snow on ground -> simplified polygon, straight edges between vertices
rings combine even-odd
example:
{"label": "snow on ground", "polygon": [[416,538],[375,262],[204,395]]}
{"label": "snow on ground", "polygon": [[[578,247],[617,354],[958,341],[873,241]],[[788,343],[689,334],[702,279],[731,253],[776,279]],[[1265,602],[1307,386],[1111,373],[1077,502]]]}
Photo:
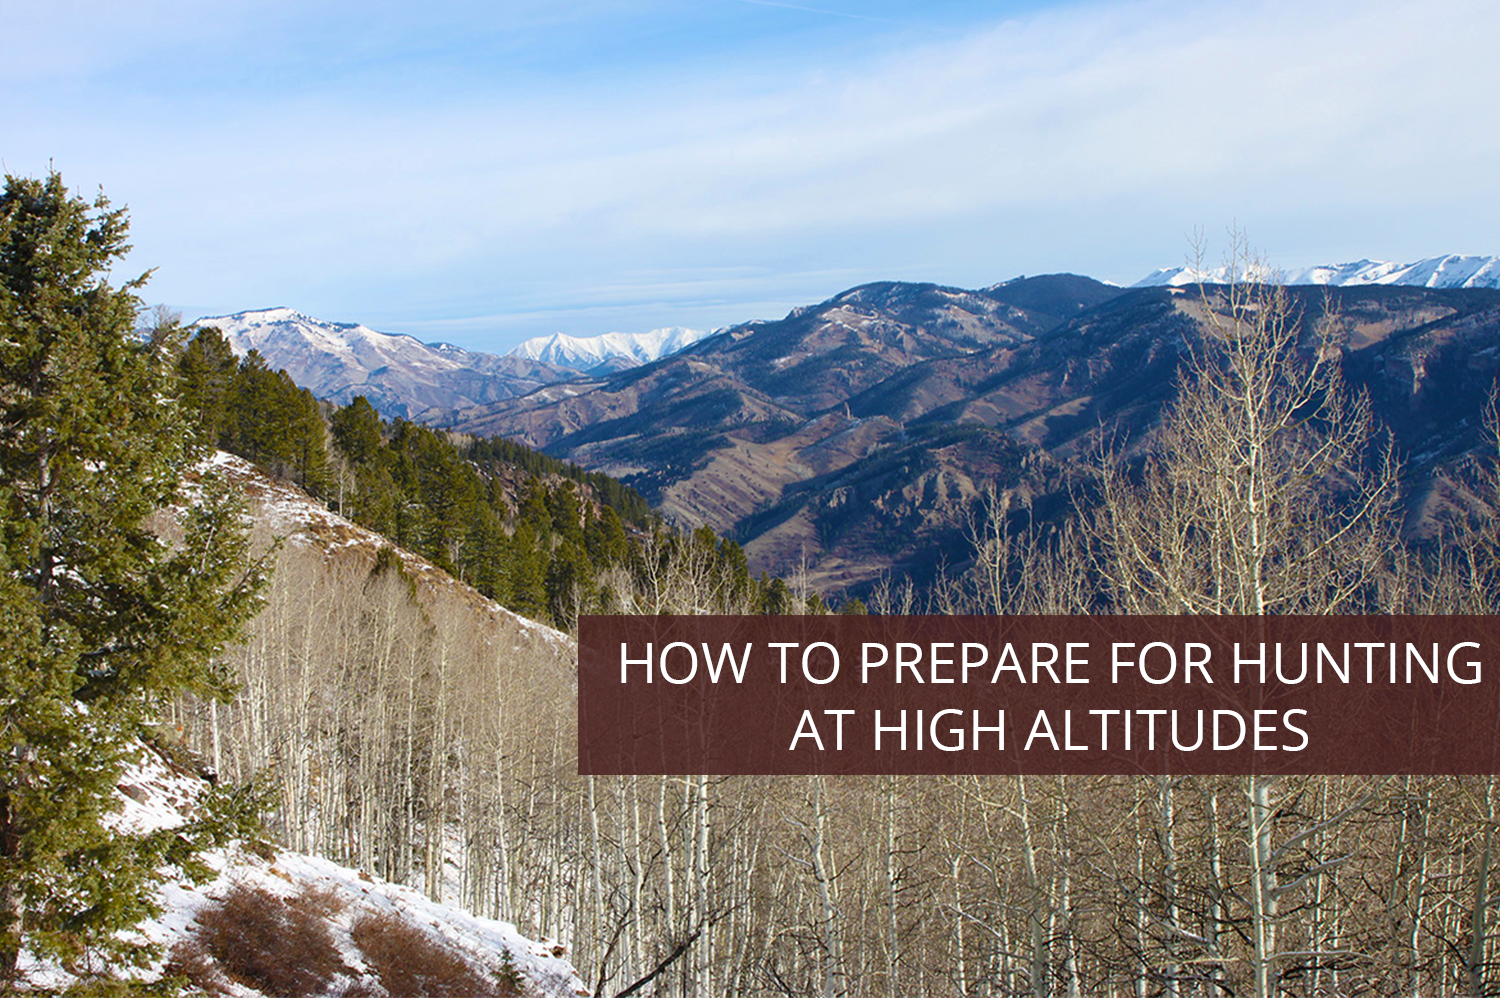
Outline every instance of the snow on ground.
{"label": "snow on ground", "polygon": [[[367,995],[384,993],[367,989],[375,983],[352,935],[353,925],[364,916],[391,916],[464,955],[474,966],[494,968],[508,962],[523,977],[527,993],[542,998],[589,994],[558,943],[528,939],[509,923],[487,919],[425,897],[420,892],[320,858],[258,846],[252,849],[237,844],[203,853],[202,860],[215,873],[212,879],[195,885],[179,875],[169,875],[161,890],[162,914],[138,925],[139,936],[159,945],[167,960],[175,948],[199,938],[199,917],[238,885],[259,890],[288,901],[313,896],[345,964],[357,977],[342,976],[333,983],[329,993],[345,993],[362,984]],[[143,746],[118,783],[122,808],[115,817],[116,826],[139,833],[182,825],[204,785],[201,779],[166,762],[159,754]],[[23,956],[22,970],[30,987],[64,988],[73,980],[67,973]],[[237,998],[257,998],[261,993],[240,982],[225,979],[220,990]],[[147,981],[161,975],[165,959],[142,975]]]}
{"label": "snow on ground", "polygon": [[[163,913],[137,927],[140,936],[160,946],[165,958],[144,975],[148,980],[160,975],[173,950],[198,938],[201,916],[239,886],[254,889],[294,902],[305,896],[315,898],[344,962],[356,975],[370,972],[353,937],[353,926],[366,916],[391,916],[461,953],[476,967],[495,969],[507,962],[522,976],[527,994],[547,998],[589,994],[558,942],[525,938],[512,924],[480,917],[456,907],[431,900],[414,888],[391,883],[322,858],[283,851],[262,844],[211,850],[201,857],[215,876],[197,886],[172,870],[162,889]],[[331,511],[296,488],[276,482],[237,456],[218,451],[199,466],[199,474],[213,473],[241,485],[257,511],[256,518],[289,544],[321,548],[331,555],[351,549],[363,549],[372,561],[381,547],[393,547],[410,575],[429,588],[453,587],[468,599],[478,601],[491,613],[548,642],[571,645],[567,635],[516,614],[483,597],[417,555],[395,548],[385,539]],[[169,763],[144,745],[117,782],[122,809],[109,820],[114,828],[137,834],[184,825],[205,785],[199,776]],[[23,953],[21,970],[29,987],[62,990],[75,980],[59,967],[42,964]],[[338,977],[328,993],[385,994],[371,976],[352,978]],[[258,998],[260,991],[227,979],[216,987],[234,998]],[[189,481],[189,494],[199,486]]]}

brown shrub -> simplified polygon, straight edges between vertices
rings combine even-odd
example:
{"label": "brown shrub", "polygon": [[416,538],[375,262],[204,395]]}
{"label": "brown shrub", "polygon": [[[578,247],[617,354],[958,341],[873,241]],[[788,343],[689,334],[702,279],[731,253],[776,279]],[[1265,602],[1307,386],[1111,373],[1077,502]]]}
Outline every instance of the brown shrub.
{"label": "brown shrub", "polygon": [[347,906],[346,897],[338,888],[330,886],[314,886],[304,890],[297,900],[296,906],[306,911],[314,913],[325,918],[333,918],[342,913]]}
{"label": "brown shrub", "polygon": [[355,921],[352,930],[353,939],[362,952],[366,963],[392,998],[423,996],[427,998],[512,998],[520,994],[512,971],[489,972],[478,968],[456,949],[410,923],[388,914],[363,915]]}
{"label": "brown shrub", "polygon": [[352,973],[342,959],[318,905],[303,904],[301,897],[288,903],[265,889],[238,884],[213,906],[199,913],[196,938],[226,973],[236,981],[269,995],[289,998],[324,993],[337,976]]}
{"label": "brown shrub", "polygon": [[211,995],[226,995],[232,993],[232,986],[202,944],[191,938],[179,942],[171,949],[163,969],[163,977],[184,978],[195,992]]}

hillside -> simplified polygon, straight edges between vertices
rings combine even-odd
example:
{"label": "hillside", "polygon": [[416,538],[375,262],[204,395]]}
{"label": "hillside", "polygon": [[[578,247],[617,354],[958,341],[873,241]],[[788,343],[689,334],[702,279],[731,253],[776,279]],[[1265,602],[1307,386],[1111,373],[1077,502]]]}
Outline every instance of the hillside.
{"label": "hillside", "polygon": [[[1144,448],[1176,391],[1185,346],[1204,313],[1198,289],[1152,287],[1124,290],[1065,276],[1023,279],[976,292],[900,283],[864,286],[779,320],[741,326],[662,362],[591,384],[563,398],[543,393],[474,410],[460,425],[468,431],[509,436],[620,477],[680,522],[706,523],[743,541],[754,568],[783,572],[805,561],[819,586],[860,589],[882,571],[919,574],[967,559],[963,522],[977,492],[990,483],[1038,498],[1067,488],[1070,465],[1094,460],[1102,447]],[[1367,395],[1405,462],[1409,530],[1418,535],[1431,530],[1437,514],[1462,499],[1453,477],[1480,443],[1479,414],[1499,367],[1500,290],[1368,285],[1289,288],[1299,318],[1309,329],[1328,308],[1342,316],[1345,376]]]}
{"label": "hillside", "polygon": [[[836,924],[846,994],[924,994],[966,977],[961,993],[1029,993],[1027,974],[1044,959],[1062,966],[1050,939],[1026,943],[1028,930],[1053,913],[1098,944],[1078,961],[1079,994],[1105,993],[1139,971],[1141,939],[1168,958],[1201,960],[1228,991],[1245,992],[1250,944],[1232,927],[1245,919],[1255,837],[1227,818],[1232,800],[1244,815],[1245,783],[1212,779],[883,779],[577,775],[574,648],[562,635],[504,612],[440,570],[233,458],[215,462],[254,497],[262,532],[285,536],[269,601],[244,644],[226,657],[244,685],[228,707],[186,706],[179,718],[195,747],[235,780],[275,762],[274,834],[298,852],[320,854],[348,869],[287,855],[254,867],[245,879],[303,907],[341,906],[332,927],[342,960],[354,965],[343,932],[368,908],[391,906],[486,942],[507,931],[486,919],[516,923],[538,961],[559,945],[583,978],[570,987],[615,995],[655,973],[646,994],[771,996],[819,993],[829,965],[819,932]],[[1465,915],[1435,906],[1459,884],[1472,897],[1487,822],[1466,788],[1483,793],[1482,780],[1282,777],[1280,841],[1308,832],[1326,836],[1309,859],[1337,865],[1346,931],[1368,941],[1370,952],[1340,966],[1339,992],[1379,993],[1390,965],[1410,952],[1407,935],[1392,932],[1386,904],[1393,891],[1419,891],[1431,903],[1419,955],[1434,981],[1458,979]],[[1137,862],[1163,865],[1168,833],[1177,834],[1175,891],[1229,885],[1221,901],[1183,909],[1188,941],[1170,924],[1151,937],[1136,932],[1139,898],[1120,915],[1119,899],[1142,889]],[[1008,451],[990,432],[949,424],[890,458],[811,489],[814,496],[884,487],[880,478],[941,452],[954,464]],[[1440,604],[1444,613],[1489,605],[1494,587],[1456,578]],[[1435,874],[1414,874],[1370,842],[1431,849]],[[1289,876],[1279,882],[1306,913],[1318,886]],[[1048,588],[1042,606],[1067,607],[1068,591]],[[1396,597],[1415,597],[1427,582],[1408,576]],[[914,527],[894,516],[883,544]],[[431,903],[460,904],[479,918],[447,913]],[[1358,822],[1326,819],[1362,807]],[[1281,923],[1300,933],[1312,916]],[[818,513],[816,500],[790,516]]]}
{"label": "hillside", "polygon": [[[704,525],[743,544],[751,573],[802,573],[821,591],[863,593],[882,573],[928,578],[940,564],[961,565],[968,556],[964,525],[982,491],[995,486],[1044,503],[1071,495],[1077,475],[1105,448],[1148,449],[1162,413],[1175,396],[1184,349],[1204,317],[1201,291],[1183,284],[1204,275],[1178,268],[1126,290],[1072,274],[1022,278],[979,290],[887,282],[860,286],[775,321],[743,323],[649,363],[557,381],[460,411],[427,409],[427,418],[476,437],[504,437],[623,481],[679,526]],[[1308,329],[1330,308],[1341,317],[1344,376],[1369,398],[1404,464],[1404,514],[1410,536],[1428,536],[1448,512],[1474,504],[1461,480],[1481,439],[1479,414],[1498,369],[1493,342],[1500,327],[1500,290],[1484,286],[1495,268],[1491,258],[1445,257],[1408,265],[1370,263],[1308,269],[1288,291]]]}
{"label": "hillside", "polygon": [[[745,544],[754,569],[785,573],[806,561],[814,586],[838,589],[865,583],[881,570],[933,562],[931,544],[936,536],[949,539],[989,468],[1014,468],[1018,455],[1008,443],[972,465],[958,456],[977,452],[972,442],[959,451],[910,443],[907,424],[939,402],[912,374],[946,362],[970,369],[977,358],[1002,358],[1057,326],[1121,293],[1089,278],[1059,275],[1019,279],[979,291],[884,282],[852,289],[819,305],[795,310],[783,320],[742,325],[651,365],[586,385],[561,397],[546,392],[475,410],[456,425],[468,433],[506,435],[623,479],[675,520],[736,534]],[[847,472],[862,481],[859,502],[843,509],[876,517],[882,510],[906,509],[904,543],[893,548],[881,540],[881,529],[847,528],[804,509],[809,501],[839,507],[850,492],[831,477]],[[921,460],[888,466],[888,451],[904,448]],[[856,467],[870,459],[886,470],[867,474]],[[817,495],[816,482],[830,485],[828,495]]]}
{"label": "hillside", "polygon": [[[225,651],[224,664],[241,683],[232,703],[181,702],[171,718],[191,746],[233,785],[269,773],[273,792],[267,827],[279,845],[388,881],[393,902],[445,927],[475,925],[479,940],[494,940],[507,922],[559,959],[532,975],[520,953],[513,960],[542,990],[568,965],[584,971],[584,984],[569,976],[561,993],[617,993],[670,969],[672,982],[655,984],[655,994],[728,993],[687,983],[732,940],[755,937],[762,914],[743,888],[709,884],[709,856],[697,850],[711,816],[718,839],[722,810],[697,810],[693,789],[677,778],[628,788],[638,794],[635,832],[618,839],[619,814],[601,828],[604,803],[594,795],[627,791],[577,776],[576,646],[566,635],[507,610],[419,555],[329,510],[326,504],[230,455],[220,454],[202,470],[226,478],[249,498],[258,543],[275,547],[275,567],[265,604],[240,645]],[[715,573],[719,547],[697,533],[689,538],[654,537],[642,570],[656,576],[637,596],[646,612],[691,612],[694,606],[735,595]],[[319,875],[336,889],[370,887],[336,871]],[[635,869],[634,895],[617,887],[620,861]],[[804,610],[777,580],[783,612]],[[428,901],[472,912],[474,917],[433,913]],[[277,867],[288,874],[315,864],[299,860]],[[691,942],[711,929],[718,941],[693,948]],[[355,918],[358,896],[340,917]]]}
{"label": "hillside", "polygon": [[[160,891],[161,913],[136,929],[164,955],[138,977],[151,982],[163,976],[184,976],[194,992],[241,998],[289,994],[409,994],[549,998],[588,994],[558,943],[526,939],[510,924],[482,918],[356,869],[261,842],[239,842],[209,850],[200,857],[210,876],[198,882],[171,870]],[[120,780],[117,824],[138,834],[177,828],[190,818],[209,785],[203,777],[160,751],[141,745],[136,762]],[[28,960],[21,970],[29,987],[64,989],[92,975],[83,965],[69,969]]]}

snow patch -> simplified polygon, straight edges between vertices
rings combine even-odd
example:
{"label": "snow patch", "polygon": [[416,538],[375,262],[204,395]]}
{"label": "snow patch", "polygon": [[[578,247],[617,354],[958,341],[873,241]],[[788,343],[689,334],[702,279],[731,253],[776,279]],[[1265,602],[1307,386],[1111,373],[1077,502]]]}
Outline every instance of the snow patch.
{"label": "snow patch", "polygon": [[[199,915],[236,886],[251,887],[288,900],[307,895],[335,901],[325,916],[333,941],[356,974],[366,969],[351,935],[354,922],[364,915],[392,915],[411,927],[464,954],[474,965],[491,968],[507,960],[525,979],[533,993],[548,998],[587,995],[588,990],[566,957],[566,948],[552,941],[528,939],[511,923],[484,918],[455,907],[432,900],[417,891],[319,857],[236,844],[207,851],[200,857],[214,876],[197,885],[170,869],[160,890],[161,913],[137,925],[130,937],[158,945],[165,957],[142,973],[142,981],[158,979],[174,946],[193,940]],[[117,828],[139,834],[182,826],[207,784],[200,778],[166,762],[157,752],[142,745],[117,784],[120,808],[113,818]],[[78,981],[72,974],[23,952],[19,969],[29,986],[61,990]],[[240,984],[231,984],[235,996],[257,998],[259,993]]]}

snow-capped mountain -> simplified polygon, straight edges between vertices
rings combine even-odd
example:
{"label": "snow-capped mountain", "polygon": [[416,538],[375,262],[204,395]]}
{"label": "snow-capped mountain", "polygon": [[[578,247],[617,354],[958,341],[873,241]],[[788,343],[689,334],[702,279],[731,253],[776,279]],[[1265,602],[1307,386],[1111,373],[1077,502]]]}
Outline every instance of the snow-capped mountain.
{"label": "snow-capped mountain", "polygon": [[679,351],[708,336],[710,332],[678,327],[666,327],[639,334],[613,332],[590,337],[575,337],[560,333],[528,340],[513,349],[509,354],[579,371],[617,370],[650,362]]}
{"label": "snow-capped mountain", "polygon": [[[1268,267],[1254,268],[1238,276],[1261,280],[1276,278],[1287,285],[1315,285],[1354,286],[1380,284],[1439,288],[1500,288],[1500,256],[1447,255],[1425,259],[1409,264],[1364,260],[1334,265],[1319,265],[1288,273],[1279,273]],[[1227,266],[1203,270],[1182,266],[1159,269],[1136,283],[1133,287],[1178,286],[1201,283],[1222,283],[1230,276]]]}
{"label": "snow-capped mountain", "polygon": [[433,410],[452,410],[522,395],[542,386],[572,377],[572,372],[522,356],[503,356],[467,351],[448,344],[425,344],[410,336],[383,333],[357,323],[324,321],[287,308],[279,307],[198,319],[197,325],[218,328],[238,355],[258,350],[271,369],[285,369],[295,382],[320,397],[344,404],[357,395],[365,395],[376,408],[389,416],[419,417]]}

